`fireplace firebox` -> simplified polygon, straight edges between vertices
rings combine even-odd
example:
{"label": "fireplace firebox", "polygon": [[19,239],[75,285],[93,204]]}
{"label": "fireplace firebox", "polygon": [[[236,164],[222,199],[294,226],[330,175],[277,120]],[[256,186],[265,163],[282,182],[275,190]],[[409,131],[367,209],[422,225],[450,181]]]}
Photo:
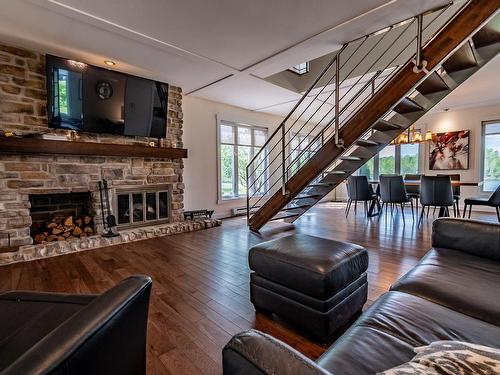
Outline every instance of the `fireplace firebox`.
{"label": "fireplace firebox", "polygon": [[118,228],[135,227],[140,226],[151,225],[161,223],[168,223],[170,219],[170,215],[171,185],[159,185],[161,186],[139,187],[128,189],[120,189],[115,191],[114,208],[118,224]]}

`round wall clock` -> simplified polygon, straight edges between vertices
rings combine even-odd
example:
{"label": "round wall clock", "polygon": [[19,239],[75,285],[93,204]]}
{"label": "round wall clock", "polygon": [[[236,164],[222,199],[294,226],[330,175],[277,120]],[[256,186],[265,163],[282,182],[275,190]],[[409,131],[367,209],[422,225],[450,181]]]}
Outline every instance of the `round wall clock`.
{"label": "round wall clock", "polygon": [[97,83],[96,88],[96,92],[99,98],[103,100],[105,100],[111,98],[113,94],[113,89],[110,83],[105,81],[101,81]]}

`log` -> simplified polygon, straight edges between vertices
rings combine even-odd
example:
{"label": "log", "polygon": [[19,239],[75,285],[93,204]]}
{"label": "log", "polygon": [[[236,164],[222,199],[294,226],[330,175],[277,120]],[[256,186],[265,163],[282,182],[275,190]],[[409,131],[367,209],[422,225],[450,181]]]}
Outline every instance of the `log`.
{"label": "log", "polygon": [[66,227],[71,227],[73,224],[73,216],[69,216],[64,219],[63,224]]}
{"label": "log", "polygon": [[52,222],[48,224],[47,227],[48,228],[53,228],[57,227],[58,224],[54,222]]}
{"label": "log", "polygon": [[73,235],[77,236],[83,233],[82,229],[78,226],[76,226],[73,231]]}
{"label": "log", "polygon": [[57,240],[59,241],[63,241],[67,239],[66,238],[62,236],[57,236]]}
{"label": "log", "polygon": [[49,242],[56,241],[58,236],[56,235],[50,235],[47,237],[47,241]]}
{"label": "log", "polygon": [[63,232],[65,230],[62,228],[56,227],[52,229],[52,234],[57,235]]}
{"label": "log", "polygon": [[83,226],[83,220],[80,218],[76,220],[76,224],[80,227]]}
{"label": "log", "polygon": [[71,233],[70,232],[66,232],[62,235],[64,236],[62,237],[69,238],[70,235],[71,237]]}
{"label": "log", "polygon": [[93,217],[87,216],[85,216],[84,219],[85,224],[87,225],[91,222],[92,218]]}
{"label": "log", "polygon": [[92,233],[94,232],[93,228],[87,226],[87,227],[84,228],[84,232],[88,233]]}
{"label": "log", "polygon": [[37,234],[35,237],[35,242],[37,243],[41,243],[45,241],[46,241],[46,236],[42,234]]}

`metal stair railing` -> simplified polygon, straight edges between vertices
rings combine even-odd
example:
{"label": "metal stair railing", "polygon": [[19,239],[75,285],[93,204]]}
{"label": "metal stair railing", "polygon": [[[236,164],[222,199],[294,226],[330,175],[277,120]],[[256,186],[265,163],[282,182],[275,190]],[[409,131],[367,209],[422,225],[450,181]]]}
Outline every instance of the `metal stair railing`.
{"label": "metal stair railing", "polygon": [[287,195],[286,183],[321,147],[328,140],[335,136],[335,144],[339,147],[343,147],[343,142],[338,137],[339,129],[371,98],[391,80],[408,61],[414,60],[417,69],[425,69],[425,61],[422,61],[420,51],[469,1],[459,1],[405,20],[381,30],[346,43],[333,57],[249,163],[246,168],[247,204],[247,220],[250,221],[251,214],[257,206],[261,206],[270,196],[280,189],[282,194]]}

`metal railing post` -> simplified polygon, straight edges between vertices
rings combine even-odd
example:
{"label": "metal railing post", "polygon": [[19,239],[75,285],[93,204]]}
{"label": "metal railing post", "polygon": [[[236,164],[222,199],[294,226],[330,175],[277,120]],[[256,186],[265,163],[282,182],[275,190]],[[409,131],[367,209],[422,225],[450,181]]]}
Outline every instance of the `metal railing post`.
{"label": "metal railing post", "polygon": [[336,146],[341,146],[341,141],[339,138],[339,117],[340,109],[339,111],[340,99],[340,51],[336,57],[336,61],[335,70],[336,68],[335,77],[335,125],[334,136]]}
{"label": "metal railing post", "polygon": [[416,18],[417,24],[417,48],[415,60],[415,65],[414,69],[413,69],[415,73],[418,73],[426,70],[427,62],[426,60],[423,60],[422,55],[422,45],[423,23],[423,14],[419,14]]}
{"label": "metal railing post", "polygon": [[284,121],[281,125],[282,131],[281,137],[282,155],[282,195],[286,195],[287,194],[286,187],[287,178],[286,177],[286,164],[285,166],[286,160],[285,149],[286,147],[285,134],[286,136],[285,125]]}
{"label": "metal railing post", "polygon": [[250,225],[250,194],[251,196],[249,181],[249,168],[250,164],[249,163],[246,167],[246,174],[247,192],[246,206],[247,208],[247,225]]}

